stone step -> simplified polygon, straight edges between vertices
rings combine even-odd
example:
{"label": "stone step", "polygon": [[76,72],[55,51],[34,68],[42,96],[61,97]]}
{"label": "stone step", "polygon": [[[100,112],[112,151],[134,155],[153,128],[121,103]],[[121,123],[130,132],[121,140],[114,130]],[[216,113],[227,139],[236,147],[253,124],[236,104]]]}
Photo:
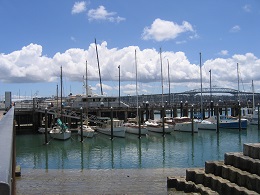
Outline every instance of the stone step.
{"label": "stone step", "polygon": [[257,174],[259,177],[260,175],[260,161],[259,159],[255,159],[248,156],[243,155],[243,153],[239,152],[227,152],[229,153],[225,153],[224,158],[224,164],[233,166],[240,169],[244,171],[246,171],[252,174]]}
{"label": "stone step", "polygon": [[205,173],[209,174],[213,174],[221,177],[230,181],[230,182],[235,183],[240,186],[246,187],[247,189],[255,191],[259,193],[260,193],[260,176],[256,175],[257,174],[252,174],[246,171],[243,171],[237,168],[230,165],[226,165],[222,162],[214,161],[207,161],[205,164]]}
{"label": "stone step", "polygon": [[246,187],[240,186],[235,183],[230,182],[230,181],[219,176],[217,176],[211,173],[206,174],[205,170],[201,169],[191,168],[193,169],[187,169],[186,172],[186,179],[187,181],[191,181],[198,185],[199,184],[200,184],[211,189],[212,190],[217,192],[220,194],[258,194],[258,193],[252,190],[247,189]]}
{"label": "stone step", "polygon": [[260,159],[260,143],[244,143],[243,146],[243,154],[246,156],[248,156],[254,159]]}
{"label": "stone step", "polygon": [[197,194],[213,195],[217,195],[220,193],[216,193],[218,192],[212,190],[208,187],[206,187],[201,184],[195,184],[195,183],[191,181],[187,181],[184,177],[176,176],[178,177],[167,177],[167,187],[170,188],[174,188],[178,191],[182,191],[186,193]]}

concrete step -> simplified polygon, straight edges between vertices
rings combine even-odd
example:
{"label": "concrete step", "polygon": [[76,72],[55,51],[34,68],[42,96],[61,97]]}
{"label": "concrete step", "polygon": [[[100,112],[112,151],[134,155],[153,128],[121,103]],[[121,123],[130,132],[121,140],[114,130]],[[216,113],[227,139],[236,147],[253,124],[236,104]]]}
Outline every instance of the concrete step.
{"label": "concrete step", "polygon": [[260,143],[244,143],[243,146],[243,154],[246,156],[248,156],[254,159],[260,159]]}
{"label": "concrete step", "polygon": [[235,167],[230,165],[226,165],[222,162],[214,161],[207,161],[205,164],[205,173],[209,174],[213,174],[217,176],[219,176],[230,181],[231,182],[236,184],[240,186],[246,187],[247,189],[255,191],[259,193],[260,193],[260,176],[256,175],[257,174],[252,174],[246,171],[243,171]]}
{"label": "concrete step", "polygon": [[255,159],[248,156],[243,155],[243,153],[239,152],[228,152],[230,153],[225,153],[224,158],[224,164],[233,166],[244,171],[246,171],[252,174],[257,174],[259,177],[260,175],[260,161],[259,159]]}
{"label": "concrete step", "polygon": [[238,184],[230,182],[230,181],[219,176],[217,176],[211,173],[207,174],[203,169],[198,169],[194,168],[196,169],[187,169],[186,172],[186,179],[187,181],[191,181],[198,185],[199,184],[200,184],[211,189],[212,190],[219,193],[220,194],[258,194],[258,193],[252,190],[247,189],[246,187],[240,186]]}
{"label": "concrete step", "polygon": [[217,195],[220,193],[216,193],[218,192],[212,190],[208,187],[206,187],[201,184],[195,184],[195,183],[191,181],[188,181],[184,178],[186,177],[167,177],[167,187],[170,188],[175,188],[177,192],[178,191],[182,191],[186,193],[197,194],[213,195]]}

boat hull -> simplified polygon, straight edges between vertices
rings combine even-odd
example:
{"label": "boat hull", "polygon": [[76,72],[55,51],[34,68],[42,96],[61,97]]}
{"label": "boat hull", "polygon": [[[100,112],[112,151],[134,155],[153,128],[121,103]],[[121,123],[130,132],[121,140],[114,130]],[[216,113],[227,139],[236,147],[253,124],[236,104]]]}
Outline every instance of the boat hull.
{"label": "boat hull", "polygon": [[[227,120],[225,121],[220,121],[219,123],[219,127],[222,128],[235,129],[239,129],[239,121],[237,120],[231,121],[233,120]],[[241,120],[241,127],[242,129],[246,129],[247,127],[247,120]]]}
{"label": "boat hull", "polygon": [[[183,122],[181,123],[176,123],[175,126],[174,131],[190,132],[192,132],[192,122]],[[193,132],[198,132],[198,123],[194,122],[193,125]]]}
{"label": "boat hull", "polygon": [[[83,137],[93,138],[91,137],[93,137],[95,133],[94,128],[93,130],[90,126],[84,125],[83,124],[82,134],[83,132]],[[81,128],[79,128],[78,131],[78,135],[81,135]]]}
{"label": "boat hull", "polygon": [[[139,126],[137,125],[135,126],[127,126],[125,129],[127,133],[136,134],[138,135],[139,133]],[[146,127],[141,127],[140,129],[140,133],[141,135],[145,135],[149,132],[148,131]]]}
{"label": "boat hull", "polygon": [[215,123],[205,121],[196,122],[198,123],[198,129],[201,130],[215,130],[216,132],[217,128],[217,124]]}
{"label": "boat hull", "polygon": [[[113,130],[113,137],[125,137],[125,131],[124,127],[114,127]],[[111,128],[103,128],[97,127],[96,130],[101,133],[107,135],[111,136]]]}
{"label": "boat hull", "polygon": [[[151,126],[147,125],[148,132],[149,131],[159,133],[163,133],[163,127],[161,126]],[[172,133],[174,129],[167,125],[166,125],[164,129],[164,133]]]}
{"label": "boat hull", "polygon": [[67,130],[68,131],[60,132],[56,132],[50,131],[50,136],[55,139],[61,140],[65,140],[70,138],[71,136],[71,131]]}

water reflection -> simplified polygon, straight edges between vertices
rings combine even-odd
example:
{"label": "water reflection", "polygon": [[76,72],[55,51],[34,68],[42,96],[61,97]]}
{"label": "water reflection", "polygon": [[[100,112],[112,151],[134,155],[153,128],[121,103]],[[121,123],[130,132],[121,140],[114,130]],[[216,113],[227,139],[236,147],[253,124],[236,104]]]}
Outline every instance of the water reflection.
{"label": "water reflection", "polygon": [[16,161],[24,168],[47,169],[103,169],[148,168],[154,168],[193,167],[203,167],[206,160],[223,160],[225,152],[242,151],[243,147],[243,143],[254,142],[260,142],[259,132],[256,126],[249,126],[248,130],[233,130],[221,129],[218,135],[215,131],[200,131],[192,136],[190,133],[180,132],[176,132],[162,136],[162,134],[150,133],[147,137],[143,136],[139,139],[137,135],[126,134],[126,138],[114,138],[112,141],[109,136],[98,134],[92,138],[87,138],[80,142],[80,138],[77,134],[73,134],[71,139],[66,141],[50,140],[49,144],[44,144],[45,136],[41,134],[25,135],[17,135],[17,156]]}

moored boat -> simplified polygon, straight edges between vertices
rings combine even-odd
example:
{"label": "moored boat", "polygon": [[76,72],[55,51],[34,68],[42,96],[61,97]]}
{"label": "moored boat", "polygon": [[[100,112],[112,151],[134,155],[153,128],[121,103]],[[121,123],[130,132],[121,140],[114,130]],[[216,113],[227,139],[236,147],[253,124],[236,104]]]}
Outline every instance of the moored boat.
{"label": "moored boat", "polygon": [[123,120],[113,119],[113,133],[111,130],[111,119],[107,117],[101,117],[103,118],[99,118],[100,121],[96,127],[96,130],[101,133],[107,135],[111,136],[112,132],[114,137],[125,137],[125,127],[123,125]]}
{"label": "moored boat", "polygon": [[166,123],[164,123],[164,130],[163,128],[163,124],[161,122],[157,122],[152,120],[149,120],[145,122],[146,127],[148,131],[159,133],[172,133],[174,129],[173,126],[169,125]]}
{"label": "moored boat", "polygon": [[[239,119],[235,117],[229,117],[222,115],[220,116],[219,117],[219,126],[220,128],[235,129],[239,129],[239,125],[241,128],[242,129],[246,129],[247,127],[248,120],[246,119],[241,118],[241,119],[239,122]],[[217,116],[212,116],[207,119],[204,120],[209,121],[214,123],[217,123]],[[240,122],[240,124],[238,123]]]}
{"label": "moored boat", "polygon": [[192,121],[192,119],[188,117],[173,117],[172,120],[175,125],[174,130],[175,131],[192,132],[192,131],[194,132],[198,132],[198,124],[196,122]]}
{"label": "moored boat", "polygon": [[61,140],[65,140],[70,138],[71,136],[71,132],[65,124],[59,119],[57,121],[57,125],[55,126],[50,130],[50,134],[52,138]]}
{"label": "moored boat", "polygon": [[81,134],[81,131],[84,138],[85,137],[92,138],[94,136],[95,132],[95,130],[90,126],[84,122],[84,124],[82,126],[82,132],[81,130],[81,127],[78,127],[78,135],[82,135]]}
{"label": "moored boat", "polygon": [[126,123],[124,123],[125,129],[126,132],[128,133],[135,134],[139,134],[139,130],[141,135],[146,135],[148,132],[146,125],[141,125],[140,123],[140,128],[138,122],[137,124],[138,119],[136,118],[128,118]]}

